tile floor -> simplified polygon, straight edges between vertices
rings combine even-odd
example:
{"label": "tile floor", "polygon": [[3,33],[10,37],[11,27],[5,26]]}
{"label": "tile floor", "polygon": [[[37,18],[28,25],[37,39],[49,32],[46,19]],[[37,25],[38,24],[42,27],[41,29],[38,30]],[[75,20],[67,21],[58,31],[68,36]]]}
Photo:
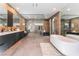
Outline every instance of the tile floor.
{"label": "tile floor", "polygon": [[49,41],[50,37],[48,36],[43,36],[39,34],[35,33],[29,33],[28,35],[19,41],[10,48],[8,49],[3,53],[0,55],[7,56],[42,56],[43,55],[40,45],[40,43],[50,43],[50,39]]}

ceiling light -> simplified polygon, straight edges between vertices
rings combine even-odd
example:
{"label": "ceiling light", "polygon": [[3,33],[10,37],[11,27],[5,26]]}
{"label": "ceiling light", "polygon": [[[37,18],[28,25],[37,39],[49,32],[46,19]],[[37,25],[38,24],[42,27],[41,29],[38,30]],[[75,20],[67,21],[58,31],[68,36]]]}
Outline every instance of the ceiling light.
{"label": "ceiling light", "polygon": [[18,7],[17,9],[19,9]]}
{"label": "ceiling light", "polygon": [[53,11],[58,10],[55,8],[53,8]]}
{"label": "ceiling light", "polygon": [[68,8],[67,11],[70,11],[70,8]]}
{"label": "ceiling light", "polygon": [[37,3],[33,3],[33,7],[38,7],[38,4]]}

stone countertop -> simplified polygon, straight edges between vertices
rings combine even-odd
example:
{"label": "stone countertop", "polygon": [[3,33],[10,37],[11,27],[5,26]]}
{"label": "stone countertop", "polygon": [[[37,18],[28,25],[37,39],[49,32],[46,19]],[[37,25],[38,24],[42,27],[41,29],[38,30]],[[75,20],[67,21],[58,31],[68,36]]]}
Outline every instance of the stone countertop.
{"label": "stone countertop", "polygon": [[20,31],[10,31],[6,32],[0,32],[0,36],[1,36],[14,33],[18,32],[22,32]]}

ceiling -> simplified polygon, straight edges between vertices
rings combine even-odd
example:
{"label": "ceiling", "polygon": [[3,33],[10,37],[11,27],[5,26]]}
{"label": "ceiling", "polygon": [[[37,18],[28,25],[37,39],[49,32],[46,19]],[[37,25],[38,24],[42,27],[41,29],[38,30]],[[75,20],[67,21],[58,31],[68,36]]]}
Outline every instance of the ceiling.
{"label": "ceiling", "polygon": [[40,19],[44,19],[49,17],[54,14],[58,11],[62,9],[66,4],[56,3],[10,3],[11,7],[12,6],[20,12],[20,15],[21,13],[24,17],[30,19],[28,18],[32,19],[30,18]]}
{"label": "ceiling", "polygon": [[70,19],[75,17],[79,17],[79,3],[69,3],[61,10],[62,18],[66,19]]}
{"label": "ceiling", "polygon": [[[29,19],[43,19],[48,18],[54,14],[59,11],[61,12],[62,18],[67,19],[69,19],[75,17],[79,17],[79,3],[8,3],[13,7],[21,14],[26,18]],[[1,2],[0,4],[0,14],[7,14],[7,10],[6,12],[5,9],[1,6]],[[4,15],[4,17],[5,17],[5,16]]]}

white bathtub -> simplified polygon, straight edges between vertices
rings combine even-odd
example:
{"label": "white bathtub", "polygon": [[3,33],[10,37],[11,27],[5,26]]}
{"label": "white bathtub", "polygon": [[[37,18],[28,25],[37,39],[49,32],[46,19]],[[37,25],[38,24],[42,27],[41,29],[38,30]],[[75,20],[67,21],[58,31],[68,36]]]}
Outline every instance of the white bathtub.
{"label": "white bathtub", "polygon": [[62,54],[70,56],[79,56],[79,44],[78,40],[71,39],[60,35],[51,35],[50,37],[50,41]]}
{"label": "white bathtub", "polygon": [[66,37],[73,38],[71,39],[79,40],[79,35],[70,34],[66,34]]}

